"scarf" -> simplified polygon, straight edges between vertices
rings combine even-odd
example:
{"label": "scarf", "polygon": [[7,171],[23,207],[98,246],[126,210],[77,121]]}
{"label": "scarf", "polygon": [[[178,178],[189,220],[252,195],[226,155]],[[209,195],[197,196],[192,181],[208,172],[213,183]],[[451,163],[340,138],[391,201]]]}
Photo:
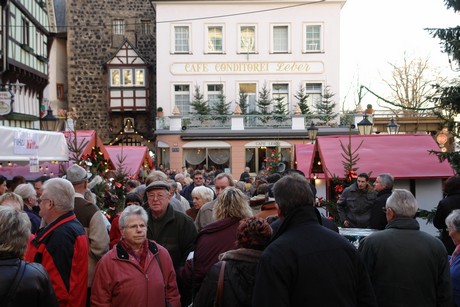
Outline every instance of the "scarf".
{"label": "scarf", "polygon": [[148,240],[145,240],[138,253],[135,252],[132,248],[130,244],[124,239],[120,240],[120,242],[121,246],[126,250],[126,252],[134,258],[143,269],[144,267],[146,258],[148,251]]}

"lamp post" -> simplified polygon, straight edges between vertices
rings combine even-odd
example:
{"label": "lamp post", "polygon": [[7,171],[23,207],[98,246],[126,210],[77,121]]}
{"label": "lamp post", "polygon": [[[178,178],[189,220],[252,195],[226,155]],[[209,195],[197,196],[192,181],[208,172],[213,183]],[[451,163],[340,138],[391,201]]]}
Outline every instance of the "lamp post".
{"label": "lamp post", "polygon": [[372,133],[372,129],[373,123],[368,120],[368,115],[366,114],[364,114],[363,119],[358,123],[357,124],[360,136],[361,135],[369,135]]}
{"label": "lamp post", "polygon": [[311,124],[307,129],[310,141],[312,145],[315,141],[317,137],[318,129],[314,124],[312,121]]}
{"label": "lamp post", "polygon": [[392,117],[387,125],[387,130],[388,134],[398,134],[400,126],[399,125],[395,123],[395,119]]}
{"label": "lamp post", "polygon": [[40,122],[41,124],[41,129],[47,131],[55,131],[57,130],[58,120],[53,114],[53,111],[50,106],[48,106],[47,113],[41,120]]}

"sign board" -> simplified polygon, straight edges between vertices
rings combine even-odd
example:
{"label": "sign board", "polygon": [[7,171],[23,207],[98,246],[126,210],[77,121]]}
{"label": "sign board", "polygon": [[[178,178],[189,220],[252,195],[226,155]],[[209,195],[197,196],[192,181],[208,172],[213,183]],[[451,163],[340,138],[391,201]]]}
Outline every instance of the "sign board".
{"label": "sign board", "polygon": [[37,156],[39,147],[39,134],[37,133],[22,130],[15,132],[14,139],[14,154],[24,155]]}
{"label": "sign board", "polygon": [[39,172],[39,161],[37,156],[33,156],[35,157],[30,157],[29,162],[29,170],[31,173],[35,173]]}
{"label": "sign board", "polygon": [[9,114],[12,110],[12,95],[10,92],[6,91],[0,91],[0,116]]}

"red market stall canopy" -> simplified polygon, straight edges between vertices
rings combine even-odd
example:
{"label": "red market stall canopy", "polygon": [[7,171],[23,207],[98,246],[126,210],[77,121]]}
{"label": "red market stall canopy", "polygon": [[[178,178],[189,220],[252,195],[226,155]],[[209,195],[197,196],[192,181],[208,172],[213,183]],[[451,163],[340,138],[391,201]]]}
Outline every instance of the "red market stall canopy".
{"label": "red market stall canopy", "polygon": [[[439,147],[431,136],[426,134],[400,134],[398,135],[366,135],[368,136],[354,135],[351,136],[351,147],[353,151],[363,142],[357,153],[359,156],[359,160],[356,165],[358,173],[364,172],[367,173],[372,172],[371,177],[374,178],[381,173],[390,173],[396,179],[446,178],[455,174],[447,160],[441,163],[436,155],[428,153],[431,150],[439,151]],[[319,153],[325,176],[329,179],[335,176],[342,179],[344,178],[344,170],[341,143],[346,147],[349,142],[349,135],[341,135],[339,136],[322,136],[317,138],[317,149]]]}
{"label": "red market stall canopy", "polygon": [[[149,154],[148,148],[144,146],[105,146],[110,158],[116,169],[117,169],[121,166],[123,172],[137,180],[137,178],[140,170],[145,163],[147,163],[149,168],[152,168],[153,162]],[[122,163],[119,162],[123,159]]]}
{"label": "red market stall canopy", "polygon": [[99,147],[100,151],[103,155],[105,159],[110,161],[110,156],[102,142],[100,138],[97,134],[95,130],[79,130],[75,131],[67,131],[63,132],[66,140],[70,147],[70,148],[75,147],[79,148],[84,145],[78,157],[74,157],[75,153],[69,151],[70,159],[76,158],[80,159],[83,156],[91,153],[93,147]]}
{"label": "red market stall canopy", "polygon": [[312,168],[312,165],[314,161],[315,145],[316,144],[296,144],[295,147],[296,165],[297,169],[301,171],[308,177]]}

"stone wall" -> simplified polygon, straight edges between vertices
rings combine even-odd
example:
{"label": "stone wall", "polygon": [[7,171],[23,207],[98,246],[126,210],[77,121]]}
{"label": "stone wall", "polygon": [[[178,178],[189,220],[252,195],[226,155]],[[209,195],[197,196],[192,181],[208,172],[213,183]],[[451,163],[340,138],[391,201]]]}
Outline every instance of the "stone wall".
{"label": "stone wall", "polygon": [[[67,5],[67,19],[68,29],[67,33],[68,73],[68,95],[69,107],[76,107],[78,114],[77,129],[93,129],[97,131],[104,143],[108,142],[123,128],[123,117],[133,117],[135,121],[135,126],[138,131],[149,138],[153,137],[155,101],[155,13],[151,1],[139,0],[68,0]],[[147,112],[127,112],[123,114],[119,112],[108,112],[108,79],[105,64],[119,48],[126,37],[129,41],[151,67],[149,84],[151,93],[149,103],[151,109]],[[125,36],[112,34],[112,23],[113,19],[125,19]],[[147,35],[139,33],[141,20],[151,20],[151,34]]]}

